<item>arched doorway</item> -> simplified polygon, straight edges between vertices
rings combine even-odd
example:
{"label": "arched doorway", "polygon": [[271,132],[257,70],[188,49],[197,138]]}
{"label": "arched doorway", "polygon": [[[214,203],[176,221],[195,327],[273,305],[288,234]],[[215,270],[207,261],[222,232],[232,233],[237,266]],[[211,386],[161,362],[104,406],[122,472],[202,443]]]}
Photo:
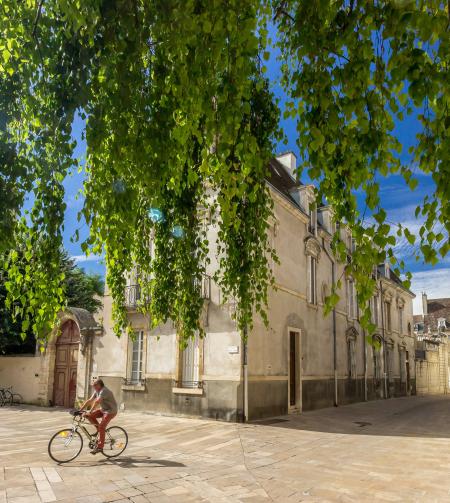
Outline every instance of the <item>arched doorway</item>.
{"label": "arched doorway", "polygon": [[80,337],[80,332],[77,324],[72,320],[67,320],[61,327],[61,333],[56,342],[55,373],[53,393],[54,401],[54,406],[73,407],[76,399],[77,371],[79,349]]}

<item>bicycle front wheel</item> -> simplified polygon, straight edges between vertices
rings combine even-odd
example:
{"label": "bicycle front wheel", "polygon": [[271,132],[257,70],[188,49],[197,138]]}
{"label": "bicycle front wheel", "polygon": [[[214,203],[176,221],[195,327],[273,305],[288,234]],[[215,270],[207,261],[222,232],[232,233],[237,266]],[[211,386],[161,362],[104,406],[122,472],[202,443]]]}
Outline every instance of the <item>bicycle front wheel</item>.
{"label": "bicycle front wheel", "polygon": [[128,437],[127,432],[122,428],[117,426],[113,426],[105,430],[105,441],[102,453],[108,458],[115,457],[119,455],[124,451],[127,446],[128,441]]}
{"label": "bicycle front wheel", "polygon": [[66,463],[75,459],[81,452],[83,445],[83,439],[79,432],[72,429],[65,429],[56,433],[50,440],[48,446],[48,453],[51,458],[58,463]]}

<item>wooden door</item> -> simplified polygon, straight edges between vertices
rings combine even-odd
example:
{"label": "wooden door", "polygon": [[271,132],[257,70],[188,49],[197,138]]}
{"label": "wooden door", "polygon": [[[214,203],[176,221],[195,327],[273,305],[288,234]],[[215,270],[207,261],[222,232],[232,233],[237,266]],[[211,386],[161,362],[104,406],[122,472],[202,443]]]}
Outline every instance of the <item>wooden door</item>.
{"label": "wooden door", "polygon": [[73,407],[75,402],[76,396],[77,370],[80,335],[78,327],[74,321],[68,320],[61,328],[61,333],[56,343],[55,369],[54,390],[54,404],[58,406],[68,407]]}

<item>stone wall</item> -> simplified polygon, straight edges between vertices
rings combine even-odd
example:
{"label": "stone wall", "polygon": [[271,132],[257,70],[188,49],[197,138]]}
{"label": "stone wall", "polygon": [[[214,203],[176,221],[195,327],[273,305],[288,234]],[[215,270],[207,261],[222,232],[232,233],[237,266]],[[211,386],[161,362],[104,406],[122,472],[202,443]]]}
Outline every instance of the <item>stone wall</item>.
{"label": "stone wall", "polygon": [[422,343],[425,348],[423,351],[424,358],[416,359],[416,380],[417,394],[421,395],[434,394],[445,394],[449,392],[449,378],[448,355],[448,346],[445,338],[441,343],[435,344],[427,344],[424,340]]}
{"label": "stone wall", "polygon": [[40,356],[28,355],[30,356],[0,356],[0,387],[6,387],[13,386],[13,392],[22,395],[24,403],[37,404],[41,404],[40,393],[41,390],[42,366],[44,358]]}

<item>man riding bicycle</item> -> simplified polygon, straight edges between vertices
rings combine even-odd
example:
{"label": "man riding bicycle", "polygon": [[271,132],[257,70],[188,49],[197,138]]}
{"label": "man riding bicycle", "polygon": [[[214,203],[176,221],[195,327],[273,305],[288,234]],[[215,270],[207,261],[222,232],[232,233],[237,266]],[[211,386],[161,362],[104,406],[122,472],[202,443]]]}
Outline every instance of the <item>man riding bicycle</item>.
{"label": "man riding bicycle", "polygon": [[[103,450],[105,439],[105,430],[110,421],[117,415],[118,410],[116,401],[112,391],[107,388],[101,379],[97,379],[93,384],[94,392],[90,398],[83,403],[80,410],[85,410],[86,407],[90,406],[89,411],[86,411],[85,416],[97,429],[98,433],[98,439],[97,446],[90,451],[93,455]],[[96,421],[100,418],[100,422]]]}

